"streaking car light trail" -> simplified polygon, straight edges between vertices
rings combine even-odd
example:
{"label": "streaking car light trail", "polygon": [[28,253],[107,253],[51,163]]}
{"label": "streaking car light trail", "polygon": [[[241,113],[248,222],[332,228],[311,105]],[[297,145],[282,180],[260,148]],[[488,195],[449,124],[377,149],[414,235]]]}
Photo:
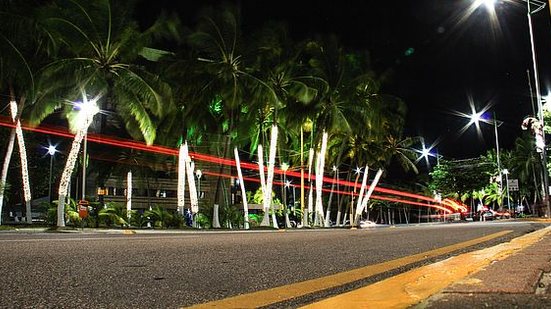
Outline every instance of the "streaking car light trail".
{"label": "streaking car light trail", "polygon": [[[448,213],[453,213],[453,211],[447,208],[437,205],[418,202],[413,201],[394,198],[392,197],[376,195],[372,195],[371,198],[375,199],[406,204],[418,206],[427,207],[438,209],[444,211]],[[204,171],[203,174],[216,177],[235,178],[236,176],[234,175],[218,173],[214,172]],[[249,177],[243,177],[243,179],[252,182],[260,183],[260,179]],[[332,192],[338,194],[344,195],[348,195],[353,194],[350,192],[333,190]],[[280,186],[284,185],[282,182],[274,181],[274,185]],[[301,186],[297,184],[288,184],[286,185],[298,188]],[[324,192],[331,192],[332,189],[324,188],[321,190]],[[353,195],[357,196],[360,194],[356,193]]]}
{"label": "streaking car light trail", "polygon": [[[179,155],[177,149],[164,146],[152,145],[147,145],[141,142],[132,141],[124,139],[104,136],[96,134],[88,133],[88,141],[112,146],[140,150],[155,153],[173,156]],[[33,127],[27,124],[22,124],[23,129],[39,133],[48,134],[69,138],[74,138],[74,135],[63,128],[51,126],[41,126]],[[439,203],[434,198],[412,193],[405,192],[392,189],[384,188],[379,186],[374,189],[377,192],[411,198],[425,201],[433,203]],[[190,157],[193,159],[206,162],[231,166],[235,166],[235,161],[231,159],[227,159],[199,153],[190,152]],[[351,181],[341,180],[335,180],[331,177],[324,177],[323,181],[328,184],[337,183],[342,186],[355,187],[360,185]],[[0,116],[0,126],[13,128],[14,124],[5,116]],[[242,168],[258,171],[258,167],[255,163],[243,162],[241,164]],[[289,177],[300,177],[300,172],[288,171],[285,173]],[[274,172],[277,174],[283,174],[282,170],[276,168]]]}

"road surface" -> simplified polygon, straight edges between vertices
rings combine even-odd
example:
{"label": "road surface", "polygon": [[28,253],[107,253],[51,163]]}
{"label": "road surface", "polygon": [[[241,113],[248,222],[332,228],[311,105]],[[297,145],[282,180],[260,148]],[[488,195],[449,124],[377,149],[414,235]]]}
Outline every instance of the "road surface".
{"label": "road surface", "polygon": [[[296,307],[359,287],[456,254],[497,244],[543,227],[540,223],[501,221],[503,222],[446,224],[361,229],[361,230],[338,229],[320,230],[187,232],[178,234],[156,233],[125,235],[120,234],[42,233],[0,233],[0,271],[2,286],[0,290],[0,308],[40,307],[91,308],[180,308],[273,288],[282,287],[264,294],[257,294],[255,298],[263,298],[262,307]],[[309,290],[315,284],[295,285],[305,281],[325,284],[331,280],[314,280],[331,275],[338,276],[340,284]],[[398,261],[391,266],[375,272],[365,272],[370,265],[390,265],[388,261]],[[296,296],[270,299],[275,290]],[[353,269],[364,269],[359,281],[354,271],[341,275]],[[483,242],[462,244],[482,237],[490,237]],[[434,249],[457,245],[442,253]]]}

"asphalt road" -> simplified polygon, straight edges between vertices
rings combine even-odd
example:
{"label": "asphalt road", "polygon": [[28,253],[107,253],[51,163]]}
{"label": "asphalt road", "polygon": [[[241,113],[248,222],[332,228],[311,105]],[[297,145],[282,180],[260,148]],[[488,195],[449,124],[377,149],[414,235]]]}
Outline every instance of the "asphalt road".
{"label": "asphalt road", "polygon": [[[28,234],[8,232],[0,233],[0,308],[177,308],[316,278],[423,252],[506,230],[514,232],[495,240],[463,250],[472,250],[495,244],[543,227],[542,223],[506,222],[449,224],[354,230],[337,229],[327,230],[260,231],[234,232],[190,232],[178,234],[147,234],[125,235],[36,233]],[[401,272],[442,258],[431,259],[320,293],[301,297],[292,301],[271,305],[271,307],[294,307],[385,278]]]}

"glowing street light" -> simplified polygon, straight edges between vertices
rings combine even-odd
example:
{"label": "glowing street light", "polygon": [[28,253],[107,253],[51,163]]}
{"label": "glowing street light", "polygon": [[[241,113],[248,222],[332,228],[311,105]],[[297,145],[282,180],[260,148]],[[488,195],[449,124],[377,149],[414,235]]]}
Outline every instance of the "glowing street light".
{"label": "glowing street light", "polygon": [[84,91],[83,93],[83,99],[82,103],[75,103],[75,108],[78,110],[78,114],[76,115],[78,127],[70,151],[68,155],[66,164],[63,171],[60,179],[58,204],[57,211],[57,227],[65,227],[65,204],[68,192],[69,183],[78,155],[81,143],[87,133],[88,128],[92,122],[94,117],[100,110],[96,103],[98,98],[97,97],[89,101]]}
{"label": "glowing street light", "polygon": [[198,197],[200,200],[201,196],[201,188],[200,190],[201,183],[202,171],[199,169],[198,168],[195,172],[195,174],[198,180]]}
{"label": "glowing street light", "polygon": [[50,204],[52,201],[52,180],[53,166],[53,162],[54,156],[57,151],[56,146],[54,145],[49,145],[47,149],[47,152],[50,157],[49,177],[48,196],[48,200]]}
{"label": "glowing street light", "polygon": [[497,164],[497,169],[499,177],[499,193],[501,196],[502,188],[502,174],[500,158],[499,138],[498,131],[498,122],[495,118],[495,113],[493,120],[488,120],[484,118],[484,111],[480,112],[477,112],[473,110],[473,112],[470,116],[470,121],[468,125],[475,124],[479,131],[479,123],[484,122],[489,124],[493,124],[494,128],[495,140],[496,158]]}
{"label": "glowing street light", "polygon": [[480,4],[477,5],[485,5],[486,9],[491,10],[493,10],[497,1],[498,0],[478,0],[476,1]]}
{"label": "glowing street light", "polygon": [[[527,15],[530,38],[531,51],[533,70],[534,80],[536,95],[536,99],[538,110],[538,119],[542,127],[544,127],[544,122],[542,100],[540,89],[538,68],[537,67],[537,57],[535,47],[532,16],[546,7],[546,2],[539,0],[518,0],[527,4]],[[543,190],[544,204],[546,205],[547,211],[546,216],[551,216],[551,206],[549,202],[549,177],[546,167],[544,169],[544,186]],[[488,0],[477,0],[473,5],[478,6],[484,3],[489,10],[493,12],[494,10],[493,4],[496,4]],[[544,146],[541,154],[542,166],[547,167],[547,156],[545,147]],[[543,133],[543,139],[545,142],[545,133]],[[491,7],[487,5],[492,4]]]}
{"label": "glowing street light", "polygon": [[290,228],[291,227],[288,209],[287,196],[287,190],[289,186],[287,183],[287,179],[286,174],[289,168],[289,164],[284,162],[285,163],[282,163],[280,167],[283,172],[283,183],[284,185],[282,189],[283,193],[283,200],[285,212],[285,224],[286,228]]}

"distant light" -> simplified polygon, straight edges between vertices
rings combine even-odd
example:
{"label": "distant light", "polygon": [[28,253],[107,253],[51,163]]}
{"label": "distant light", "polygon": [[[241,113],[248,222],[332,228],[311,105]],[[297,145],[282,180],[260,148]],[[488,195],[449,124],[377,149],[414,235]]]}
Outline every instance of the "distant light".
{"label": "distant light", "polygon": [[332,171],[336,172],[337,170],[337,166],[333,165],[332,170]]}
{"label": "distant light", "polygon": [[477,112],[479,113],[474,113],[470,115],[470,120],[469,125],[474,123],[474,124],[478,125],[478,124],[483,118],[482,119],[483,112]]}
{"label": "distant light", "polygon": [[354,171],[355,171],[356,174],[360,174],[362,169],[363,168],[357,167],[356,167]]}
{"label": "distant light", "polygon": [[496,0],[484,0],[482,1],[484,5],[485,5],[488,10],[493,10],[495,7]]}
{"label": "distant light", "polygon": [[201,178],[202,176],[202,171],[199,169],[198,168],[195,172],[195,173],[197,177],[197,178]]}
{"label": "distant light", "polygon": [[52,156],[57,152],[56,146],[52,145],[49,145],[47,149],[48,150],[48,154]]}
{"label": "distant light", "polygon": [[422,154],[422,157],[428,158],[428,156],[432,156],[431,151],[430,153],[430,149],[425,148],[424,144],[423,147],[421,154]]}
{"label": "distant light", "polygon": [[407,49],[406,50],[404,53],[405,56],[410,56],[414,54],[415,50],[413,47],[411,47]]}

